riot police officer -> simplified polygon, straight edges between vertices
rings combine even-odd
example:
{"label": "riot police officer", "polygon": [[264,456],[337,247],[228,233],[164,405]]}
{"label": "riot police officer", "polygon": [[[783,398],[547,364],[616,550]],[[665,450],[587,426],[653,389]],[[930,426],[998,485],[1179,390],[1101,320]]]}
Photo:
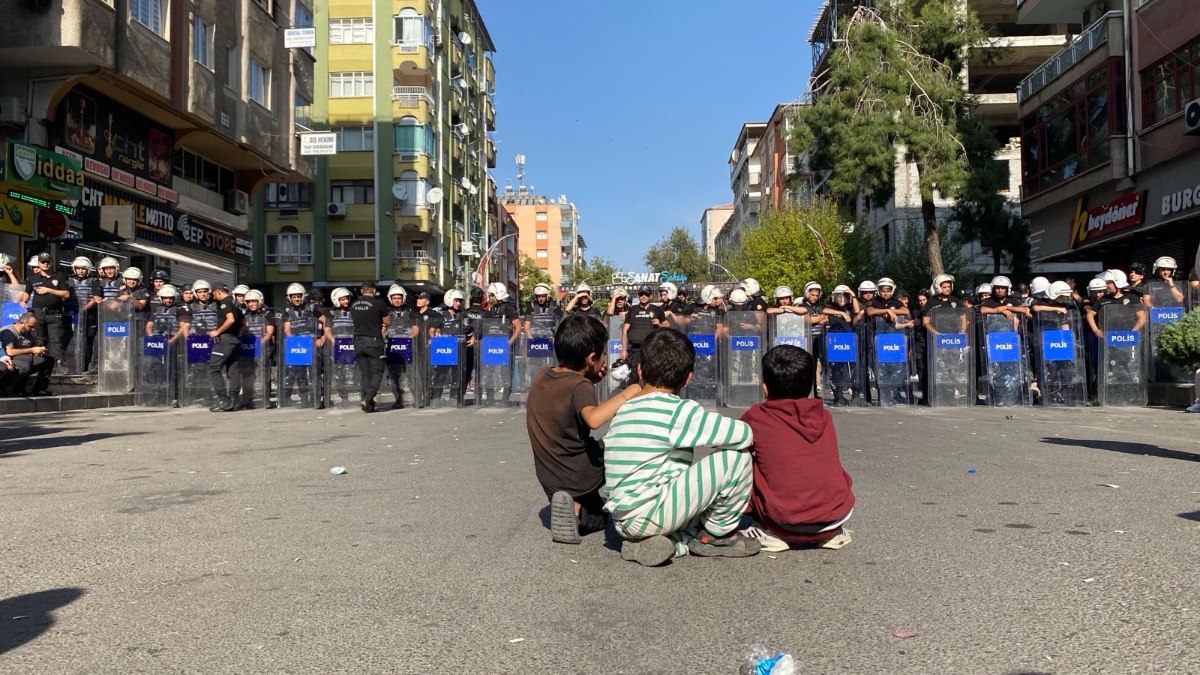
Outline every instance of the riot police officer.
{"label": "riot police officer", "polygon": [[167,351],[165,364],[158,364],[152,370],[150,377],[167,379],[165,388],[169,401],[165,402],[172,407],[180,408],[177,371],[170,364],[179,363],[183,342],[191,323],[190,310],[185,306],[176,306],[178,292],[173,285],[164,284],[156,292],[159,302],[152,314],[145,324],[145,333],[146,337],[161,336],[166,337]]}
{"label": "riot police officer", "polygon": [[593,304],[592,291],[591,286],[585,283],[580,283],[575,288],[573,297],[568,302],[563,312],[567,315],[573,315],[578,314],[595,318],[603,322],[603,317]]}
{"label": "riot police officer", "polygon": [[229,412],[235,409],[233,397],[236,392],[237,378],[230,370],[238,356],[238,336],[242,329],[243,317],[241,311],[233,302],[227,287],[223,284],[218,284],[213,290],[217,326],[207,333],[213,340],[209,366],[209,374],[216,401],[209,411],[216,412]]}
{"label": "riot police officer", "polygon": [[663,316],[660,327],[668,327],[683,330],[686,325],[686,318],[683,304],[678,297],[678,287],[672,282],[664,282],[658,287],[660,299],[658,306],[662,312]]}
{"label": "riot police officer", "polygon": [[558,305],[550,300],[550,287],[546,284],[537,284],[533,291],[533,300],[528,308],[525,324],[526,337],[553,337],[556,328],[563,318],[564,312]]}
{"label": "riot police officer", "polygon": [[[744,290],[748,297],[747,304],[748,309],[754,311],[766,311],[768,304],[764,296],[759,282],[753,278],[746,278],[741,285],[741,289]],[[732,292],[730,298],[732,303]]]}
{"label": "riot police officer", "polygon": [[483,304],[484,294],[481,288],[474,286],[470,290],[469,305],[465,311],[464,318],[472,333],[472,337],[467,346],[464,358],[464,370],[462,377],[464,389],[472,382],[475,366],[475,348],[476,336],[481,335],[482,323],[485,311]]}
{"label": "riot police officer", "polygon": [[273,312],[265,306],[264,295],[259,291],[251,289],[244,294],[246,308],[243,321],[243,331],[244,339],[237,363],[241,395],[237,403],[237,409],[242,410],[254,409],[254,397],[257,378],[261,376],[263,380],[262,384],[263,400],[267,402],[267,407],[275,407],[269,403],[271,398],[270,364],[273,360],[275,325]]}
{"label": "riot police officer", "polygon": [[617,288],[612,291],[610,299],[605,310],[605,317],[611,318],[615,317],[623,319],[629,307],[628,294],[626,290],[622,288]]}
{"label": "riot police officer", "polygon": [[[325,317],[319,308],[308,302],[305,288],[301,284],[293,283],[287,287],[288,304],[282,313],[282,324],[285,337],[298,336],[311,336],[313,340],[313,359],[311,367],[299,366],[286,366],[283,381],[283,390],[280,395],[280,401],[290,400],[293,387],[297,388],[300,398],[298,407],[305,408],[314,406],[319,409],[324,407],[323,389],[321,379],[324,368],[323,360],[316,356],[322,352],[325,345]],[[310,382],[310,372],[313,376]]]}
{"label": "riot police officer", "polygon": [[390,323],[388,306],[377,297],[374,282],[363,282],[361,286],[362,295],[350,305],[350,313],[353,323],[353,329],[355,353],[360,379],[361,410],[367,413],[374,412],[376,407],[375,400],[381,381],[384,368],[384,359],[383,336]]}
{"label": "riot police officer", "polygon": [[237,304],[238,308],[245,312],[247,308],[245,300],[246,296],[250,289],[246,284],[237,284],[232,290],[233,301]]}
{"label": "riot police officer", "polygon": [[[828,339],[833,340],[833,334],[852,334],[856,332],[855,323],[858,317],[858,312],[853,293],[849,286],[843,284],[835,287],[831,295],[831,302],[825,306],[823,312],[827,318],[826,330]],[[857,399],[861,384],[857,362],[839,361],[827,350],[828,363],[826,369],[833,398],[831,406],[849,406],[850,402],[845,395],[845,391],[850,390],[851,399]]]}
{"label": "riot police officer", "polygon": [[825,362],[825,334],[828,318],[824,313],[825,305],[822,301],[823,287],[816,281],[810,281],[804,285],[804,296],[799,305],[808,313],[812,336],[812,348],[811,352],[817,367],[816,385],[819,390],[823,381]]}
{"label": "riot police officer", "polygon": [[[348,288],[338,287],[333,290],[330,296],[334,306],[325,312],[326,320],[325,324],[327,349],[337,350],[338,338],[354,337],[354,322],[350,312],[352,295]],[[337,352],[333,354],[334,367],[328,377],[332,380],[331,385],[336,391],[342,404],[347,402],[350,394],[349,381],[352,375],[352,371],[348,371],[348,365],[337,365]]]}
{"label": "riot police officer", "polygon": [[[488,305],[482,318],[486,321],[484,333],[489,329],[503,331],[499,334],[507,336],[511,355],[522,332],[522,321],[516,305],[511,299],[506,285],[501,282],[493,282],[487,286]],[[501,392],[487,392],[494,398],[499,393],[499,399],[506,405],[511,397],[512,388],[510,381],[509,386],[501,387]],[[477,388],[477,405],[480,399]]]}
{"label": "riot police officer", "polygon": [[123,282],[118,273],[119,264],[114,258],[107,256],[100,260],[97,266],[98,270],[98,279],[101,283],[104,300],[110,300],[115,299],[120,292]]}
{"label": "riot police officer", "polygon": [[390,320],[387,332],[389,338],[407,338],[411,347],[407,361],[402,354],[389,354],[386,363],[386,372],[394,397],[392,409],[402,409],[406,393],[411,403],[419,407],[424,407],[424,401],[419,399],[419,387],[414,388],[412,379],[421,369],[424,351],[417,349],[418,327],[411,309],[406,306],[406,290],[398,284],[393,284],[388,291],[388,307]]}
{"label": "riot police officer", "polygon": [[37,269],[31,272],[27,278],[21,302],[27,303],[36,318],[35,333],[42,344],[48,348],[47,360],[51,363],[51,369],[64,362],[68,336],[68,301],[71,296],[70,286],[66,278],[55,270],[53,257],[46,253],[41,253],[36,257]]}
{"label": "riot police officer", "polygon": [[639,382],[638,367],[640,362],[642,343],[665,322],[666,318],[662,306],[650,304],[650,288],[642,285],[637,292],[640,303],[629,309],[625,316],[625,322],[622,328],[622,345],[620,357],[629,367],[631,374],[629,380],[630,384]]}
{"label": "riot police officer", "polygon": [[98,307],[104,296],[103,287],[99,279],[92,276],[92,262],[86,257],[81,256],[75,258],[72,263],[74,275],[70,281],[72,296],[71,305],[75,320],[75,329],[72,341],[75,358],[74,371],[78,373],[87,372],[91,370],[98,325]]}
{"label": "riot police officer", "polygon": [[148,290],[150,295],[150,311],[152,315],[155,311],[161,299],[157,292],[165,285],[170,283],[170,274],[165,270],[160,268],[153,271],[151,278],[151,286]]}
{"label": "riot police officer", "polygon": [[[459,348],[462,350],[474,344],[473,328],[467,318],[463,307],[464,301],[462,292],[453,288],[445,293],[442,306],[437,310],[442,319],[440,330],[442,335],[455,337],[459,342]],[[460,370],[457,375],[459,382],[450,381],[454,370],[453,366],[436,366],[434,370],[430,395],[431,400],[441,399],[444,388],[448,385],[456,388],[454,394],[459,405],[461,405],[465,396],[466,380]]]}

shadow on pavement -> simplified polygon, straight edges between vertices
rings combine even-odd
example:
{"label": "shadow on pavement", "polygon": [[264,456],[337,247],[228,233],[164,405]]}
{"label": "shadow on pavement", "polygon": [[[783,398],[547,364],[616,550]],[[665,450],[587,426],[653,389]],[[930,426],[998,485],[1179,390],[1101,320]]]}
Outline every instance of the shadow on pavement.
{"label": "shadow on pavement", "polygon": [[[92,433],[69,436],[56,436],[33,439],[29,438],[0,441],[0,458],[13,453],[32,450],[41,450],[50,448],[75,446],[92,441],[103,440],[110,438],[143,435],[145,432],[131,432],[127,433]],[[61,430],[53,430],[55,434]]]}
{"label": "shadow on pavement", "polygon": [[1193,521],[1200,522],[1200,510],[1197,511],[1181,513],[1178,516],[1185,519]]}
{"label": "shadow on pavement", "polygon": [[1200,462],[1200,453],[1195,453],[1173,450],[1150,444],[1090,439],[1075,439],[1056,437],[1044,437],[1042,443],[1072,447],[1083,447],[1134,455],[1142,455],[1186,461]]}
{"label": "shadow on pavement", "polygon": [[83,595],[85,591],[81,588],[60,588],[7,598],[0,601],[0,620],[5,624],[5,630],[0,631],[0,655],[35,639],[46,631],[55,623],[52,612],[57,609],[71,603]]}

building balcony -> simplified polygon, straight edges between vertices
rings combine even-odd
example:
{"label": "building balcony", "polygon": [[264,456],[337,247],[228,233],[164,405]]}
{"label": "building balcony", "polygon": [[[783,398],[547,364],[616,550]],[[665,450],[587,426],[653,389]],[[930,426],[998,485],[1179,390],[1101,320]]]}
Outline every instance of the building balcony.
{"label": "building balcony", "polygon": [[419,108],[422,103],[432,106],[434,102],[428,87],[422,86],[393,86],[393,100],[402,108]]}
{"label": "building balcony", "polygon": [[406,281],[430,281],[434,279],[435,266],[434,261],[427,251],[410,251],[401,250],[397,252],[395,266],[398,279]]}
{"label": "building balcony", "polygon": [[1095,0],[1015,0],[1017,12],[1017,22],[1024,24],[1058,24],[1079,23],[1086,9],[1091,5],[1095,4]]}
{"label": "building balcony", "polygon": [[486,89],[486,93],[490,95],[495,93],[495,87],[496,75],[495,68],[491,59],[485,57],[484,62],[484,73]]}
{"label": "building balcony", "polygon": [[485,147],[486,163],[488,168],[496,168],[497,164],[496,157],[496,149],[493,141],[490,137],[485,139]]}
{"label": "building balcony", "polygon": [[[1060,51],[1051,57],[1022,81],[1018,89],[1018,101],[1023,103],[1072,69],[1090,55],[1110,42],[1110,32],[1115,42],[1120,43],[1122,13],[1113,11],[1107,13],[1077,36]],[[1035,0],[1024,0],[1031,3]]]}
{"label": "building balcony", "polygon": [[484,107],[484,114],[486,125],[486,129],[489,131],[496,131],[496,113],[494,105],[489,97],[485,98]]}
{"label": "building balcony", "polygon": [[1018,118],[1019,114],[1017,93],[999,93],[977,94],[973,96],[975,104],[974,113],[979,117],[990,120],[1006,120],[1010,122]]}

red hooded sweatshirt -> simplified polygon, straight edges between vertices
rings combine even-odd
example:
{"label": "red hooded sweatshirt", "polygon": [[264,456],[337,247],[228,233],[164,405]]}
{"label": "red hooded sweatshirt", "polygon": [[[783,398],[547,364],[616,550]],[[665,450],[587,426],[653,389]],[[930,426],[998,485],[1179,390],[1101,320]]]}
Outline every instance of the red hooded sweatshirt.
{"label": "red hooded sweatshirt", "polygon": [[810,543],[828,540],[839,532],[837,528],[827,532],[791,532],[786,528],[793,527],[809,530],[834,523],[846,517],[855,505],[851,478],[840,462],[836,432],[831,415],[821,399],[772,399],[751,407],[741,418],[753,430],[753,488],[749,507],[758,522],[789,543]]}

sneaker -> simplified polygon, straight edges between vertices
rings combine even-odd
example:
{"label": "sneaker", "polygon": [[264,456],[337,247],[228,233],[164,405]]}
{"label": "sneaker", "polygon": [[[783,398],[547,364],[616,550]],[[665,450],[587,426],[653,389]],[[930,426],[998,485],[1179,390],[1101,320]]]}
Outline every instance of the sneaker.
{"label": "sneaker", "polygon": [[781,552],[790,550],[788,543],[771,534],[757,524],[753,524],[739,532],[744,536],[756,540],[761,544],[761,551],[770,552]]}
{"label": "sneaker", "polygon": [[817,548],[829,550],[837,550],[842,548],[851,543],[852,539],[850,535],[850,530],[843,529],[834,537],[820,544]]}
{"label": "sneaker", "polygon": [[574,500],[570,494],[564,491],[557,491],[552,495],[550,507],[550,527],[553,541],[559,543],[579,545],[582,541],[579,531],[579,522],[574,510]]}
{"label": "sneaker", "polygon": [[669,561],[675,554],[675,545],[671,539],[662,535],[657,535],[637,541],[629,540],[622,541],[621,556],[623,560],[636,562],[644,566],[652,567],[662,565]]}
{"label": "sneaker", "polygon": [[705,531],[701,531],[699,535],[688,542],[688,549],[694,555],[705,557],[726,557],[741,558],[755,555],[761,550],[762,544],[756,539],[750,538],[738,533],[731,534],[724,537],[717,537]]}
{"label": "sneaker", "polygon": [[373,399],[368,399],[361,403],[360,407],[364,413],[371,413],[375,412],[376,405]]}
{"label": "sneaker", "polygon": [[1186,412],[1191,413],[1200,413],[1200,399],[1186,409]]}

